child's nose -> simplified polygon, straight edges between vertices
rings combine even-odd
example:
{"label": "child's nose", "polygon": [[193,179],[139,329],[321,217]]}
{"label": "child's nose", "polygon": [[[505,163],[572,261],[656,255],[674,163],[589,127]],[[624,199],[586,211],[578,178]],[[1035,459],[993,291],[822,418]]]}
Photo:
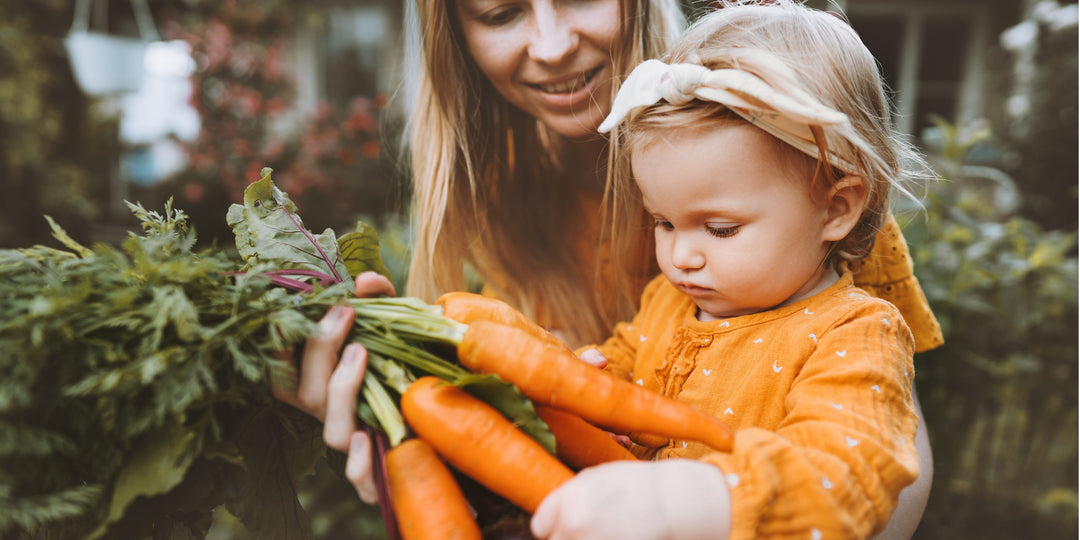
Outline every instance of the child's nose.
{"label": "child's nose", "polygon": [[684,270],[690,270],[699,269],[703,267],[705,263],[705,257],[692,238],[688,238],[684,234],[676,237],[672,247],[672,263],[677,269]]}
{"label": "child's nose", "polygon": [[530,41],[529,50],[530,56],[539,61],[547,63],[558,63],[567,58],[578,46],[579,38],[570,16],[563,9],[549,2],[539,2],[535,9],[535,33]]}

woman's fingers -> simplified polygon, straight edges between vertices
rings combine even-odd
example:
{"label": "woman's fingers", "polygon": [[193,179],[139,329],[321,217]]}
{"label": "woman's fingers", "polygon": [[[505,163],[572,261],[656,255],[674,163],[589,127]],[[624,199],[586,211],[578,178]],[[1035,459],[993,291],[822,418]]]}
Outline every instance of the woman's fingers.
{"label": "woman's fingers", "polygon": [[378,499],[372,468],[372,462],[371,439],[364,431],[357,431],[350,436],[345,471],[346,478],[352,483],[363,501],[369,504],[377,503]]}
{"label": "woman's fingers", "polygon": [[373,271],[367,271],[357,275],[354,281],[355,293],[356,297],[397,296],[393,284],[385,277]]}
{"label": "woman's fingers", "polygon": [[301,374],[296,396],[301,409],[321,420],[325,420],[326,393],[331,374],[338,359],[338,355],[353,324],[355,313],[353,308],[345,306],[334,306],[320,321],[315,334],[307,339],[301,363]]}
{"label": "woman's fingers", "polygon": [[327,388],[324,427],[324,440],[328,447],[347,453],[350,447],[350,439],[357,428],[355,420],[357,397],[367,367],[367,352],[361,345],[353,343],[345,348],[341,361],[331,376]]}
{"label": "woman's fingers", "polygon": [[[276,381],[271,386],[271,393],[275,398],[292,406],[298,409],[302,409],[301,405],[295,394],[295,387],[297,383],[295,377],[290,383],[288,388],[279,385]],[[295,364],[293,351],[283,351],[278,354],[278,360],[293,365],[294,371],[297,366]]]}

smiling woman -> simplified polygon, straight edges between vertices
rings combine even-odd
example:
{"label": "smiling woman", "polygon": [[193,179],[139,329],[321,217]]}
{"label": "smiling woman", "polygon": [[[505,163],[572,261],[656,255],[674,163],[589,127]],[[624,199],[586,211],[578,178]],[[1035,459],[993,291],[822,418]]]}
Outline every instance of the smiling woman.
{"label": "smiling woman", "polygon": [[[420,55],[417,92],[409,125],[415,208],[415,241],[407,294],[433,300],[446,291],[468,289],[468,272],[475,272],[488,290],[577,345],[596,340],[615,322],[632,314],[638,292],[653,269],[647,246],[627,254],[633,262],[604,277],[596,260],[601,238],[600,202],[607,169],[606,138],[595,131],[610,108],[617,82],[639,61],[659,55],[684,27],[683,15],[676,0],[531,0],[521,1],[463,0],[458,4],[435,0],[416,1]],[[626,294],[612,294],[611,279],[627,281]]]}
{"label": "smiling woman", "polygon": [[564,137],[595,137],[595,128],[609,109],[613,79],[612,49],[618,35],[619,0],[600,0],[584,2],[535,1],[507,5],[489,0],[464,0],[458,4],[458,15],[470,55],[494,88],[510,103]]}

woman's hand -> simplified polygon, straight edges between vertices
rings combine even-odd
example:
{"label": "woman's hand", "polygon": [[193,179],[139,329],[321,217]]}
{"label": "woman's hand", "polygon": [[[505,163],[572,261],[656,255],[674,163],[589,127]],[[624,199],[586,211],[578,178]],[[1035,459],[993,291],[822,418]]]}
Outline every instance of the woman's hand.
{"label": "woman's hand", "polygon": [[[347,454],[345,475],[356,488],[361,499],[369,504],[377,501],[371,458],[371,441],[366,433],[357,429],[356,416],[356,400],[367,367],[367,352],[360,344],[351,344],[342,348],[355,319],[355,310],[344,306],[334,306],[319,322],[317,332],[305,342],[295,393],[277,386],[271,390],[276,398],[297,408],[324,422],[324,440],[329,447]],[[394,287],[388,279],[374,272],[365,272],[355,278],[355,293],[357,297],[395,296]]]}
{"label": "woman's hand", "polygon": [[549,495],[540,505],[531,520],[531,531],[537,538],[554,540],[573,539],[587,540],[614,539],[726,539],[730,532],[730,501],[728,488],[722,470],[712,465],[685,459],[672,459],[655,462],[618,461],[584,469]]}

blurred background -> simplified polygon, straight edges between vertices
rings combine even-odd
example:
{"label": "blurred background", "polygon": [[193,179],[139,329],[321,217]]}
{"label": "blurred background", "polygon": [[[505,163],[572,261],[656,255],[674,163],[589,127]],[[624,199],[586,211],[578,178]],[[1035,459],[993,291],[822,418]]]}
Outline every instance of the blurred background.
{"label": "blurred background", "polygon": [[[312,229],[347,229],[361,218],[379,229],[385,258],[399,288],[404,284],[409,236],[406,217],[409,185],[398,154],[403,102],[402,3],[398,0],[5,0],[0,3],[0,248],[50,244],[47,213],[80,242],[118,242],[135,224],[123,201],[160,208],[168,198],[190,215],[202,245],[234,250],[224,213],[265,165],[274,168],[275,182],[292,196]],[[919,193],[924,205],[896,208],[914,257],[917,274],[945,331],[947,345],[916,357],[917,381],[935,453],[934,490],[916,538],[1077,538],[1077,522],[1077,227],[1078,141],[1077,4],[1048,0],[836,0],[809,4],[843,12],[877,56],[893,91],[897,125],[929,154],[943,179]],[[304,502],[319,538],[378,538],[383,533],[376,509],[361,504],[352,489],[324,463],[303,488]],[[214,538],[244,538],[244,533],[223,513],[211,533]],[[688,0],[685,10],[692,18],[707,6]]]}

